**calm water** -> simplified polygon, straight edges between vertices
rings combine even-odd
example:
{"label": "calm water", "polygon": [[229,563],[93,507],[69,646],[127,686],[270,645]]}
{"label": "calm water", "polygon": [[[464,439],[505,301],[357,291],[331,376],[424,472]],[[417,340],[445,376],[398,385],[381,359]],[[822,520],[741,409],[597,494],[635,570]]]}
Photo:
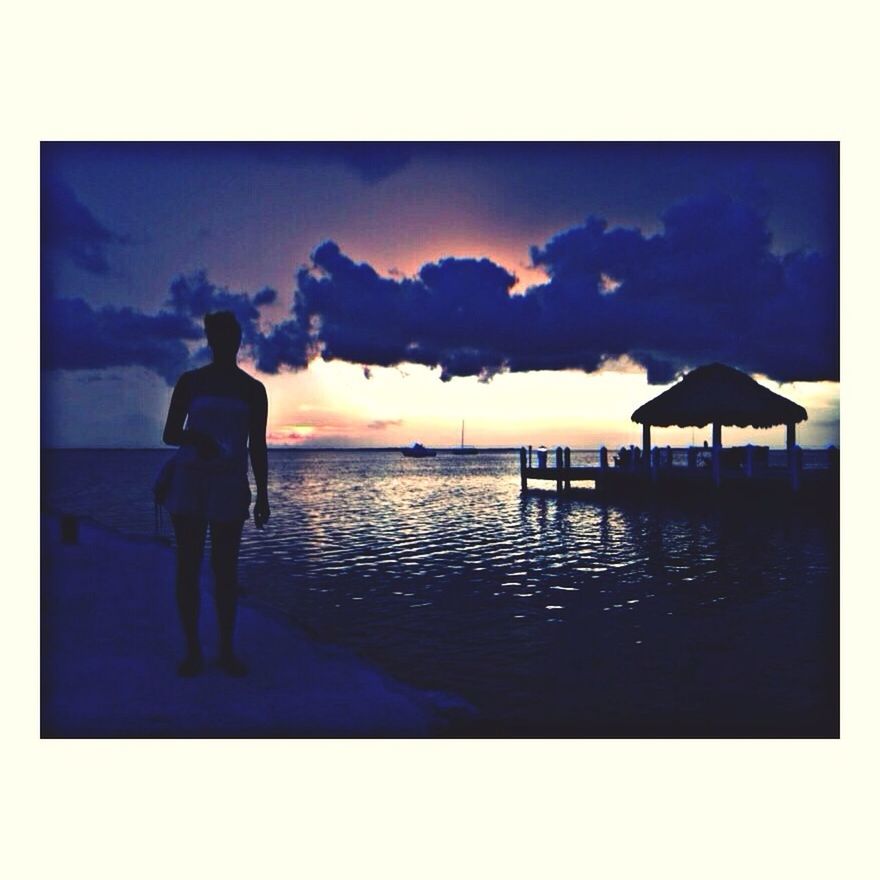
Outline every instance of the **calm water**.
{"label": "calm water", "polygon": [[[239,576],[246,594],[330,641],[347,645],[408,682],[461,695],[480,711],[475,733],[571,735],[625,734],[834,735],[836,726],[838,556],[836,516],[636,508],[519,496],[518,460],[514,453],[412,460],[393,452],[270,452],[271,525],[262,533],[246,525]],[[43,499],[50,507],[86,514],[125,533],[152,534],[155,523],[150,488],[167,451],[55,451],[43,453]],[[572,453],[575,464],[593,461],[592,453]]]}

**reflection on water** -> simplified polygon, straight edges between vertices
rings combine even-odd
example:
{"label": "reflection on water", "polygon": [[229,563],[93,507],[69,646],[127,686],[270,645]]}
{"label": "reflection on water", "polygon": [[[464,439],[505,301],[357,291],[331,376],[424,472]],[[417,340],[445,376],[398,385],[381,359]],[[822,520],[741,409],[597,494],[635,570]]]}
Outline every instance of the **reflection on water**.
{"label": "reflection on water", "polygon": [[[746,733],[830,733],[836,723],[837,542],[835,521],[701,511],[661,511],[562,501],[550,496],[520,497],[516,454],[408,459],[391,452],[296,452],[270,452],[271,525],[263,534],[247,527],[242,547],[241,582],[248,593],[330,640],[351,646],[410,682],[463,695],[480,708],[484,726],[474,732],[557,734]],[[166,452],[48,452],[44,457],[44,496],[56,507],[79,510],[126,531],[149,532],[154,527],[148,487]]]}

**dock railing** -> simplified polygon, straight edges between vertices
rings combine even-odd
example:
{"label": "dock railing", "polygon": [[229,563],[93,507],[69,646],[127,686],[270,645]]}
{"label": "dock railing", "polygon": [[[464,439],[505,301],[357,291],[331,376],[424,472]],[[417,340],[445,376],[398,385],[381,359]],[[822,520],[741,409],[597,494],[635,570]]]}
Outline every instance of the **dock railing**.
{"label": "dock railing", "polygon": [[839,449],[833,445],[823,450],[808,450],[810,458],[809,466],[805,468],[804,450],[798,445],[789,450],[775,450],[773,456],[769,447],[749,444],[741,447],[728,447],[720,450],[720,463],[718,468],[713,467],[713,450],[705,446],[673,447],[653,447],[646,456],[638,446],[621,447],[609,461],[609,449],[604,446],[599,448],[595,464],[573,465],[571,447],[556,446],[553,467],[548,464],[548,450],[538,449],[537,464],[533,465],[533,447],[521,447],[519,452],[521,489],[523,493],[529,492],[529,479],[555,482],[557,495],[572,491],[572,483],[591,482],[599,489],[625,485],[629,488],[651,485],[680,483],[686,481],[692,484],[710,483],[717,488],[723,483],[787,483],[793,491],[799,490],[804,479],[805,469],[809,473],[823,471],[836,476],[839,470]]}

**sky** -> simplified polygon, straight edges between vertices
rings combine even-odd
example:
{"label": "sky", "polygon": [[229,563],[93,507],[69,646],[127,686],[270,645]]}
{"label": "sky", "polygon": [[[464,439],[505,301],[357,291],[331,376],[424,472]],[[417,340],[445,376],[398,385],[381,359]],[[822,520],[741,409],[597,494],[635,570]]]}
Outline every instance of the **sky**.
{"label": "sky", "polygon": [[[232,308],[245,329],[240,365],[268,387],[270,444],[297,446],[456,445],[464,421],[466,443],[483,446],[556,445],[591,447],[641,442],[630,413],[693,367],[715,361],[729,363],[806,407],[810,419],[797,430],[802,446],[839,443],[839,357],[838,146],[820,143],[43,143],[41,155],[41,304],[42,440],[43,446],[158,447],[172,389],[179,374],[208,362],[201,322],[206,310]],[[785,428],[762,430],[725,429],[725,441],[785,445]],[[709,438],[707,429],[654,429],[654,443],[681,445]]]}

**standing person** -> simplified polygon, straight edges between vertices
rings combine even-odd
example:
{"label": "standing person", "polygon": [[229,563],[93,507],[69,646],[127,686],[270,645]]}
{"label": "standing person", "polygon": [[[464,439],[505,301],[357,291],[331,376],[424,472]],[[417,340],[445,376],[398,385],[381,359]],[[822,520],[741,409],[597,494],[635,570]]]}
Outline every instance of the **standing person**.
{"label": "standing person", "polygon": [[261,530],[270,516],[267,491],[268,465],[266,435],[268,403],[265,387],[237,366],[237,355],[241,341],[241,326],[229,310],[205,315],[204,326],[214,361],[208,366],[182,374],[174,388],[163,436],[164,444],[181,447],[175,455],[165,505],[172,518],[177,547],[176,598],[186,644],[186,654],[178,668],[180,676],[196,676],[204,666],[198,631],[200,571],[207,529],[211,529],[211,563],[215,581],[215,600],[219,629],[219,665],[229,675],[243,676],[248,670],[234,652],[233,639],[237,600],[237,564],[243,524],[248,517],[251,497],[247,471],[249,455],[257,491],[253,514],[256,527]]}

